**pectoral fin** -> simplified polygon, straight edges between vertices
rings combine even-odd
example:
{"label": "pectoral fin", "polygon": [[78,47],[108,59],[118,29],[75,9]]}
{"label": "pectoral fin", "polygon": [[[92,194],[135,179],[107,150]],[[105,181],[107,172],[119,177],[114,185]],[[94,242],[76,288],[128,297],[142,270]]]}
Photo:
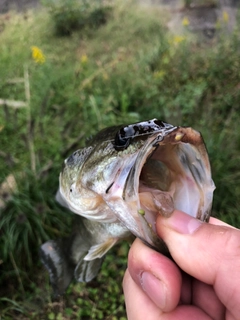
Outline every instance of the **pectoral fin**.
{"label": "pectoral fin", "polygon": [[94,279],[97,275],[101,267],[104,257],[102,258],[98,258],[94,260],[88,261],[81,259],[75,269],[74,274],[75,279],[79,282],[89,282]]}
{"label": "pectoral fin", "polygon": [[94,245],[89,249],[88,253],[84,258],[85,261],[88,261],[96,259],[101,258],[107,253],[107,251],[117,243],[118,239],[114,238],[109,238],[108,240],[102,243],[95,245]]}

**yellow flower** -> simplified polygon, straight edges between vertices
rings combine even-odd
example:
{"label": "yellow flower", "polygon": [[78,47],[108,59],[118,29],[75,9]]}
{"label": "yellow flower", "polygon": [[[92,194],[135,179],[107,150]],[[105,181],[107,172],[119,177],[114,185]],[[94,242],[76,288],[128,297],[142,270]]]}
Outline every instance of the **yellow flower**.
{"label": "yellow flower", "polygon": [[102,76],[103,80],[107,81],[109,78],[108,74],[106,73],[108,72],[103,72]]}
{"label": "yellow flower", "polygon": [[162,70],[158,70],[160,71],[156,71],[153,73],[153,77],[156,79],[163,79],[166,74],[166,72]]}
{"label": "yellow flower", "polygon": [[32,52],[32,56],[33,60],[37,63],[40,63],[41,64],[45,62],[45,57],[41,49],[36,46],[32,46],[31,48]]}
{"label": "yellow flower", "polygon": [[84,54],[83,56],[82,54],[80,61],[82,65],[83,65],[87,64],[88,60],[88,58],[86,54]]}
{"label": "yellow flower", "polygon": [[189,24],[189,19],[186,17],[184,17],[182,21],[182,25],[184,26],[188,26]]}
{"label": "yellow flower", "polygon": [[223,20],[226,24],[229,20],[229,16],[227,12],[225,11],[223,11]]}
{"label": "yellow flower", "polygon": [[175,37],[174,35],[173,42],[175,44],[177,44],[183,42],[186,38],[183,36],[176,35]]}

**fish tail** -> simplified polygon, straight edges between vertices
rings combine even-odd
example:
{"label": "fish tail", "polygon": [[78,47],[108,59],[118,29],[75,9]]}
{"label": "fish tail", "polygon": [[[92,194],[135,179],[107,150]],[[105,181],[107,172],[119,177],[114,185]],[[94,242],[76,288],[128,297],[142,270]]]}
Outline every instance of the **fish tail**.
{"label": "fish tail", "polygon": [[65,256],[63,248],[64,246],[64,240],[60,239],[58,240],[50,240],[43,244],[40,248],[40,257],[42,262],[48,271],[49,272],[50,280],[54,292],[54,296],[57,297],[62,295],[70,283],[73,277],[74,267],[73,263]]}
{"label": "fish tail", "polygon": [[86,227],[84,223],[87,220],[79,216],[75,224],[76,229],[70,237],[54,240],[50,240],[44,243],[40,248],[40,257],[42,262],[48,271],[49,273],[51,285],[52,285],[55,297],[62,296],[73,278],[74,278],[79,282],[88,282],[94,279],[97,275],[101,267],[106,252],[104,252],[99,256],[92,256],[92,259],[88,260],[84,259],[95,242],[90,231]]}

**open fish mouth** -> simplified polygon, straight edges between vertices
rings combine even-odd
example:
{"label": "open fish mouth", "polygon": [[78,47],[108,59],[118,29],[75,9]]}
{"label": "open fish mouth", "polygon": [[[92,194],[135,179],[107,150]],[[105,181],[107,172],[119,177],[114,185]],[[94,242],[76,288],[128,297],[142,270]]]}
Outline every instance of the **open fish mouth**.
{"label": "open fish mouth", "polygon": [[[175,127],[171,126],[162,133],[155,133],[147,139],[146,143],[139,152],[134,164],[129,173],[123,191],[123,199],[131,206],[134,202],[136,207],[134,215],[142,216],[140,220],[144,219],[150,229],[155,233],[155,225],[156,219],[159,214],[166,217],[170,216],[174,209],[182,210],[190,215],[203,221],[208,221],[211,209],[213,192],[215,188],[214,184],[211,178],[211,172],[207,152],[201,134],[191,128]],[[146,238],[146,226],[143,231]]]}

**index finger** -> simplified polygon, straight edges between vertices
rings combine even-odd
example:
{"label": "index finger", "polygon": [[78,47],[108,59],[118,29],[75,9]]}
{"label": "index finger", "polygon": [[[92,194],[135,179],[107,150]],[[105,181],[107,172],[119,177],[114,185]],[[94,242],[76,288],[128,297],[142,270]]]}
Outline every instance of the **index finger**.
{"label": "index finger", "polygon": [[213,286],[221,302],[230,310],[235,310],[237,316],[240,314],[240,232],[239,230],[222,224],[212,219],[213,224],[203,223],[196,219],[180,211],[174,211],[173,215],[169,218],[158,217],[156,224],[157,231],[159,235],[166,243],[173,258],[180,268],[197,279]]}
{"label": "index finger", "polygon": [[222,226],[228,227],[233,229],[240,230],[238,229],[233,226],[226,223],[214,217],[210,217],[209,223],[212,224]]}

